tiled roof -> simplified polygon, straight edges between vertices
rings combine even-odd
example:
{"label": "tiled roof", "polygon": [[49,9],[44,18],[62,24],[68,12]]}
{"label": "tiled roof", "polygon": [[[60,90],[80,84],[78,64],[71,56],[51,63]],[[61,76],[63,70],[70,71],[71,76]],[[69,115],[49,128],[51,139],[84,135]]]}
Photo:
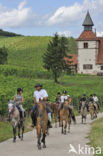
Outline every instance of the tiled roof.
{"label": "tiled roof", "polygon": [[83,31],[77,40],[77,41],[82,40],[97,40],[96,34],[92,31]]}
{"label": "tiled roof", "polygon": [[97,64],[103,64],[103,37],[97,37],[97,38],[99,42],[99,48],[97,60]]}
{"label": "tiled roof", "polygon": [[64,58],[66,62],[67,63],[71,65],[77,65],[77,55],[75,54],[69,54],[68,57],[66,57]]}

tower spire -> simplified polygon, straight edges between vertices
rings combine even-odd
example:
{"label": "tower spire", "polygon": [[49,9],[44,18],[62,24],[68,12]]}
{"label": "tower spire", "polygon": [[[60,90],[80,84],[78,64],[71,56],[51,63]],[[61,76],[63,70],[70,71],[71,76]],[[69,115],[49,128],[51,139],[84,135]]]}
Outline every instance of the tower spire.
{"label": "tower spire", "polygon": [[93,28],[94,24],[90,15],[89,11],[88,10],[84,21],[82,25],[84,26],[84,30],[86,31],[90,31],[91,30],[92,32],[92,26]]}

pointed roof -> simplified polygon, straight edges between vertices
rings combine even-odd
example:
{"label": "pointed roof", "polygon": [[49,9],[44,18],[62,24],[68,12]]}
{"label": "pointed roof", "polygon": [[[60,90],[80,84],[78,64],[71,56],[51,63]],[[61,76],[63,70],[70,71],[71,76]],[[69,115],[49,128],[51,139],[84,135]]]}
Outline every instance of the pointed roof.
{"label": "pointed roof", "polygon": [[84,21],[82,25],[85,26],[94,26],[94,24],[91,18],[89,11],[88,11]]}

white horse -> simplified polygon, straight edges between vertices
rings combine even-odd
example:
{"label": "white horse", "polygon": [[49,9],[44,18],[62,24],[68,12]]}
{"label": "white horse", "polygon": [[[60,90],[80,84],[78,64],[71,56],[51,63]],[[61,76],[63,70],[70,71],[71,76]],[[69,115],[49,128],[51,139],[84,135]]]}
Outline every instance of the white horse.
{"label": "white horse", "polygon": [[[20,118],[20,114],[19,111],[14,103],[10,102],[8,105],[8,109],[10,117],[10,122],[13,128],[13,133],[14,137],[13,138],[13,142],[16,142],[16,130],[18,127],[18,137],[22,140],[23,140],[24,126],[24,121]],[[22,127],[22,134],[20,137],[20,130]]]}

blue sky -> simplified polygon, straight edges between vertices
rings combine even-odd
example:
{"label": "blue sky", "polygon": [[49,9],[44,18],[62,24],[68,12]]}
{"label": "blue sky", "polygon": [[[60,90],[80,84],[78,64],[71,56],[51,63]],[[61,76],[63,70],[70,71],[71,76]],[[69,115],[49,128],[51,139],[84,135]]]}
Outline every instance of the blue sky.
{"label": "blue sky", "polygon": [[85,17],[87,10],[89,10],[95,26],[93,27],[97,29],[97,33],[99,36],[103,36],[103,16],[102,18],[103,12],[103,0],[0,0],[0,28],[13,32],[19,33],[25,35],[37,35],[41,36],[52,35],[56,32],[57,32],[61,35],[63,34],[67,36],[69,36],[78,37],[82,31],[83,30],[82,25],[82,23]]}

